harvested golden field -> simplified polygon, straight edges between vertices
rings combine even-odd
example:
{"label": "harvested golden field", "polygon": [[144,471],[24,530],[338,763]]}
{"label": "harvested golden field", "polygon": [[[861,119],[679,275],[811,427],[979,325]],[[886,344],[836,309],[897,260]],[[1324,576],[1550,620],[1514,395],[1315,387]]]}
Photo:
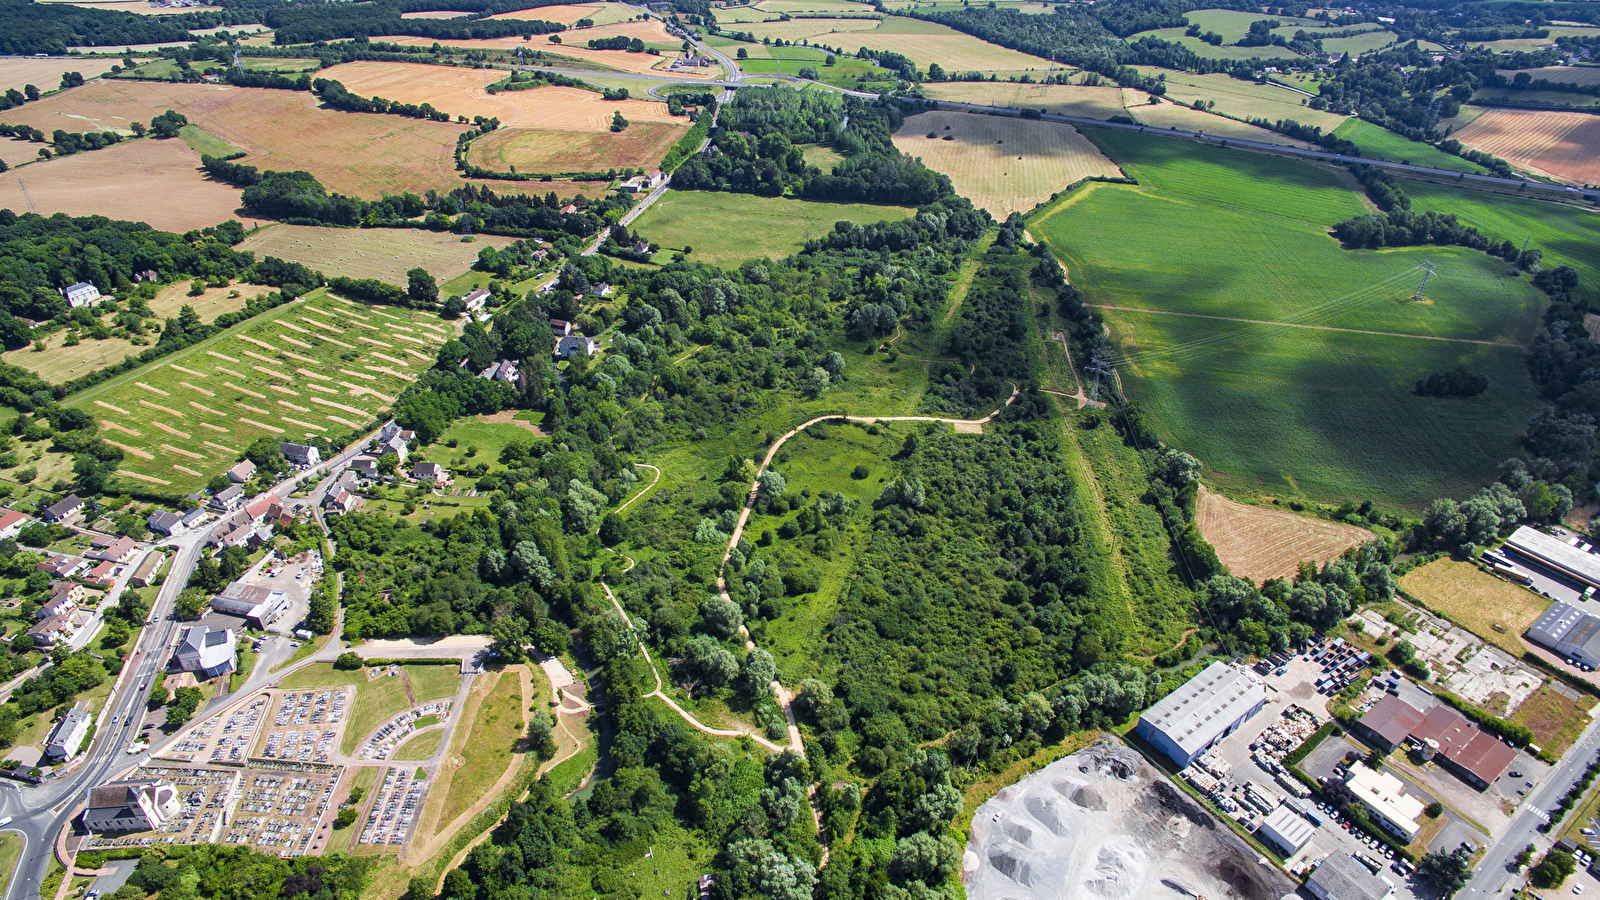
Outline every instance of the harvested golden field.
{"label": "harvested golden field", "polygon": [[644,22],[627,21],[599,24],[593,27],[563,33],[563,43],[586,47],[588,40],[622,36],[631,39],[638,39],[647,44],[669,44],[676,46],[681,45],[681,39],[672,36],[660,20],[652,19]]}
{"label": "harvested golden field", "polygon": [[33,84],[42,91],[54,90],[60,86],[62,75],[67,72],[77,72],[87,78],[97,77],[119,63],[114,59],[77,59],[58,57],[42,59],[36,58],[8,57],[0,59],[0,92],[9,89],[21,90],[26,84]]}
{"label": "harvested golden field", "polygon": [[495,19],[540,20],[560,23],[571,26],[581,19],[590,19],[598,25],[629,19],[634,14],[631,8],[619,3],[598,3],[594,4],[571,4],[541,7],[499,14],[489,17]]}
{"label": "harvested golden field", "polygon": [[[1171,103],[1150,105],[1146,102],[1142,105],[1131,103],[1126,112],[1141,124],[1162,128],[1175,128],[1228,138],[1260,141],[1304,148],[1312,145],[1246,123]],[[1129,90],[1124,94],[1136,94],[1141,98],[1147,96],[1142,93]]]}
{"label": "harvested golden field", "polygon": [[1315,560],[1319,565],[1350,548],[1373,538],[1372,532],[1362,528],[1301,515],[1285,510],[1248,506],[1201,488],[1197,521],[1203,537],[1214,546],[1220,559],[1233,574],[1259,584],[1270,578],[1294,576],[1302,560]]}
{"label": "harvested golden field", "polygon": [[1013,108],[1035,108],[1053,114],[1105,119],[1124,113],[1120,90],[1114,87],[1095,87],[1064,85],[1031,85],[1001,82],[978,83],[929,83],[922,86],[925,96],[935,99]]}
{"label": "harvested golden field", "polygon": [[112,218],[147,222],[157,229],[178,232],[217,224],[236,216],[240,193],[236,188],[206,179],[197,170],[200,157],[179,140],[131,140],[103,149],[12,169],[0,176],[0,207],[19,212],[31,211],[46,215],[61,212],[76,216],[105,215]]}
{"label": "harvested golden field", "polygon": [[1534,81],[1547,80],[1554,83],[1569,83],[1583,85],[1591,85],[1600,84],[1600,66],[1551,66],[1518,70],[1502,69],[1497,72],[1508,80],[1525,71]]}
{"label": "harvested golden field", "polygon": [[469,162],[500,172],[514,170],[526,173],[550,173],[601,172],[613,168],[649,168],[658,165],[669,150],[687,132],[687,126],[678,124],[635,123],[620,133],[601,131],[585,134],[543,129],[503,128],[474,142],[468,154]]}
{"label": "harvested golden field", "polygon": [[[710,78],[721,73],[719,67],[709,72],[689,70],[667,73],[666,71],[674,55],[656,55],[618,50],[596,50],[566,42],[569,38],[575,41],[588,32],[575,32],[562,36],[563,43],[558,45],[539,38],[526,42],[519,36],[488,39],[437,40],[430,38],[403,36],[374,37],[373,40],[409,46],[431,46],[436,43],[469,50],[513,51],[519,46],[565,56],[577,61],[617,71],[659,75],[669,74],[674,78]],[[541,65],[557,65],[548,62]]]}
{"label": "harvested golden field", "polygon": [[1013,212],[1026,212],[1071,184],[1091,176],[1119,177],[1123,173],[1072,125],[1036,120],[936,111],[910,116],[893,137],[896,148],[914,157],[920,157],[925,165],[950,177],[958,192],[1001,220]]}
{"label": "harvested golden field", "polygon": [[812,42],[835,47],[851,53],[861,48],[899,53],[914,61],[923,70],[931,63],[937,63],[949,73],[973,71],[985,72],[1047,72],[1051,65],[1049,60],[1000,47],[942,25],[904,17],[889,16],[874,30],[821,34],[811,38]]}
{"label": "harvested golden field", "polygon": [[[383,193],[452,189],[461,185],[452,154],[460,125],[322,109],[310,93],[202,85],[101,80],[7,112],[7,122],[32,125],[48,133],[59,127],[69,130],[126,130],[131,121],[146,121],[167,109],[174,109],[215,137],[248,153],[242,162],[262,169],[309,171],[331,191],[372,199]],[[104,159],[105,150],[82,155],[82,159]],[[164,195],[158,191],[142,195],[141,200]]]}
{"label": "harvested golden field", "polygon": [[354,278],[372,278],[404,286],[408,269],[421,266],[443,283],[467,271],[483,246],[504,247],[514,242],[513,238],[478,234],[472,242],[462,242],[459,235],[418,230],[375,229],[349,229],[276,224],[252,234],[235,249],[254,251],[258,257],[271,256],[303,264],[330,277],[341,275]]}
{"label": "harvested golden field", "polygon": [[1600,182],[1600,118],[1586,113],[1504,109],[1491,109],[1452,136],[1465,145],[1499,156],[1513,165],[1562,179],[1584,184]]}
{"label": "harvested golden field", "polygon": [[243,282],[224,288],[208,288],[199,296],[190,296],[190,282],[182,281],[163,287],[154,299],[149,302],[152,311],[162,318],[176,317],[184,306],[191,306],[204,322],[210,323],[220,314],[242,309],[248,301],[258,296],[270,293],[275,289],[264,285],[254,285]]}
{"label": "harvested golden field", "polygon": [[579,88],[551,86],[522,91],[485,92],[486,85],[505,78],[505,70],[489,70],[400,63],[352,62],[325,69],[320,76],[337,80],[353,93],[415,104],[426,102],[455,114],[500,118],[503,127],[522,127],[569,131],[608,131],[613,111],[618,110],[631,122],[685,124],[687,119],[670,117],[664,103],[648,100],[605,101],[600,93]]}
{"label": "harvested golden field", "polygon": [[1528,589],[1483,572],[1471,563],[1441,559],[1406,574],[1399,582],[1401,588],[1431,609],[1437,611],[1485,640],[1519,657],[1526,649],[1520,637],[1549,606],[1549,600]]}
{"label": "harvested golden field", "polygon": [[[848,40],[848,33],[873,31],[880,23],[877,18],[853,17],[843,18],[792,19],[785,21],[761,22],[742,24],[732,30],[751,32],[758,38],[780,39],[792,42],[816,39],[832,45],[840,45]],[[824,39],[829,34],[837,37]]]}

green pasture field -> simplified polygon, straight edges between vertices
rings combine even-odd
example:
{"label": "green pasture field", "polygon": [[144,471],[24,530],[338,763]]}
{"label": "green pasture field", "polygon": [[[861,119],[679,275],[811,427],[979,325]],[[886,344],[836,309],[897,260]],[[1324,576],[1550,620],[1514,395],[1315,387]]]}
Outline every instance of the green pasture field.
{"label": "green pasture field", "polygon": [[288,73],[296,73],[306,71],[317,71],[320,67],[319,59],[295,58],[255,58],[246,56],[242,59],[247,70]]}
{"label": "green pasture field", "polygon": [[[954,9],[966,5],[960,0],[890,0],[883,5],[894,12],[913,10],[926,11],[940,9]],[[1057,4],[1043,0],[996,0],[996,8],[1014,10],[1026,14],[1043,14],[1052,13]]]}
{"label": "green pasture field", "polygon": [[1544,104],[1554,108],[1581,110],[1591,110],[1600,109],[1600,99],[1595,96],[1557,91],[1543,91],[1533,90],[1521,91],[1494,88],[1480,90],[1475,93],[1471,102],[1516,102]]}
{"label": "green pasture field", "polygon": [[1288,16],[1271,16],[1259,13],[1224,9],[1201,9],[1184,13],[1190,24],[1198,27],[1203,31],[1213,31],[1223,36],[1225,43],[1236,42],[1248,34],[1251,23],[1264,19],[1278,20],[1282,24],[1273,32],[1291,39],[1295,30],[1310,31],[1327,28],[1326,24],[1316,19]]}
{"label": "green pasture field", "polygon": [[844,160],[843,156],[831,148],[821,144],[811,144],[801,146],[803,156],[807,164],[816,166],[823,171],[827,172]]}
{"label": "green pasture field", "polygon": [[1473,44],[1472,46],[1483,46],[1495,51],[1504,53],[1522,51],[1531,51],[1552,44],[1557,38],[1566,37],[1592,38],[1600,35],[1600,27],[1568,25],[1564,26],[1548,26],[1549,36],[1544,38],[1510,39]]}
{"label": "green pasture field", "polygon": [[1268,57],[1289,57],[1295,55],[1283,47],[1240,47],[1231,42],[1226,42],[1220,46],[1214,46],[1205,42],[1198,37],[1192,37],[1186,34],[1184,27],[1171,27],[1142,32],[1129,37],[1135,39],[1146,36],[1153,36],[1172,43],[1180,44],[1202,58],[1231,61],[1246,61],[1252,59]]}
{"label": "green pasture field", "polygon": [[838,87],[856,90],[862,82],[892,82],[897,79],[892,73],[868,61],[836,56],[834,66],[823,65],[830,53],[807,47],[774,47],[739,43],[738,46],[749,48],[751,58],[740,62],[745,73],[756,75],[773,74],[799,75],[799,70],[805,67],[814,68],[822,82]]}
{"label": "green pasture field", "polygon": [[1580,271],[1578,294],[1592,303],[1600,300],[1600,214],[1579,207],[1429,183],[1405,181],[1403,187],[1413,200],[1413,210],[1454,214],[1496,240],[1510,240],[1520,246],[1525,239],[1544,253],[1543,266],[1569,265]]}
{"label": "green pasture field", "polygon": [[1273,83],[1263,84],[1237,79],[1223,73],[1195,74],[1157,67],[1136,67],[1142,74],[1152,77],[1162,74],[1166,76],[1166,99],[1190,106],[1196,99],[1215,103],[1213,111],[1231,117],[1241,119],[1262,118],[1272,121],[1292,119],[1306,125],[1321,127],[1325,131],[1339,127],[1347,118],[1333,113],[1311,109],[1304,104],[1308,99],[1304,94]]}
{"label": "green pasture field", "polygon": [[179,129],[179,137],[188,146],[199,154],[220,157],[226,157],[242,151],[196,125],[188,124]]}
{"label": "green pasture field", "polygon": [[797,252],[807,239],[819,238],[832,231],[835,223],[844,219],[864,225],[884,221],[895,221],[910,217],[915,211],[909,207],[814,202],[790,199],[758,197],[750,194],[671,191],[646,210],[634,224],[637,231],[662,248],[656,259],[663,264],[685,245],[692,247],[691,260],[716,265],[735,265],[746,260],[779,258]]}
{"label": "green pasture field", "polygon": [[1446,153],[1431,145],[1412,140],[1381,127],[1357,118],[1349,118],[1335,130],[1333,134],[1357,144],[1363,156],[1379,160],[1412,164],[1460,172],[1479,174],[1488,171],[1474,162]]}
{"label": "green pasture field", "polygon": [[[1065,260],[1073,280],[1093,303],[1132,309],[1101,309],[1124,356],[1119,362],[1124,386],[1177,446],[1199,457],[1223,487],[1326,498],[1361,496],[1394,506],[1417,507],[1438,496],[1466,493],[1515,450],[1513,438],[1536,408],[1520,347],[1536,329],[1543,296],[1487,255],[1458,248],[1433,247],[1372,251],[1344,251],[1326,232],[1330,225],[1362,210],[1358,197],[1329,173],[1304,164],[1132,135],[1090,133],[1141,185],[1095,185],[1075,192],[1034,217],[1029,227]],[[1490,375],[1489,393],[1468,401],[1414,397],[1409,388],[1419,377],[1458,365]],[[1409,302],[1425,258],[1439,269],[1424,303]],[[1112,240],[1137,222],[1141,241]],[[1315,326],[1304,328],[1236,321],[1218,317]]]}
{"label": "green pasture field", "polygon": [[1360,55],[1395,44],[1398,38],[1394,32],[1383,30],[1376,30],[1344,38],[1329,38],[1322,41],[1325,53],[1346,53]]}
{"label": "green pasture field", "polygon": [[[543,438],[536,431],[519,423],[488,422],[481,415],[458,418],[435,444],[428,448],[429,455],[436,457],[446,453],[449,461],[439,460],[451,468],[482,462],[494,465],[505,445],[515,442],[530,443]],[[447,446],[450,440],[458,441],[458,446],[452,449]],[[475,455],[468,455],[475,448]]]}
{"label": "green pasture field", "polygon": [[[1104,304],[1185,313],[1488,341],[1525,341],[1531,338],[1541,311],[1541,296],[1525,282],[1506,276],[1504,264],[1479,252],[1453,247],[1404,248],[1379,251],[1345,251],[1326,233],[1333,224],[1365,211],[1356,195],[1331,173],[1300,162],[1132,134],[1091,131],[1091,135],[1140,185],[1091,185],[1086,197],[1035,218],[1035,228],[1058,248],[1075,281]],[[1409,303],[1427,258],[1439,269],[1425,303]],[[1131,243],[1123,236],[1136,230],[1142,239]]]}
{"label": "green pasture field", "polygon": [[97,417],[103,437],[126,452],[116,477],[147,492],[188,494],[231,465],[247,445],[260,436],[292,441],[320,435],[340,444],[369,427],[402,389],[433,364],[439,346],[456,332],[454,324],[440,321],[436,314],[358,304],[318,291],[164,359],[75,394],[66,403]]}

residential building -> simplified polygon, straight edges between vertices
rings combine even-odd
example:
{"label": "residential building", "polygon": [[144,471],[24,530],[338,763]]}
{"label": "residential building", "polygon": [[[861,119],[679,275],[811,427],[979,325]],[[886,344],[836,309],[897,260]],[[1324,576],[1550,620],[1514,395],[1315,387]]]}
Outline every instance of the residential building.
{"label": "residential building", "polygon": [[77,631],[77,625],[72,614],[68,613],[47,618],[28,629],[25,633],[31,637],[35,648],[53,647],[64,641],[70,641]]}
{"label": "residential building", "polygon": [[1393,895],[1395,888],[1389,881],[1376,875],[1346,852],[1336,851],[1321,862],[1309,877],[1306,883],[1307,891],[1318,900],[1386,900]]}
{"label": "residential building", "polygon": [[53,727],[46,738],[44,749],[45,754],[49,759],[59,762],[69,761],[77,756],[87,735],[92,719],[88,712],[75,707],[67,712]]}
{"label": "residential building", "polygon": [[1169,694],[1142,714],[1136,728],[1137,733],[1170,758],[1180,768],[1187,766],[1204,751],[1234,731],[1264,706],[1266,699],[1265,684],[1248,668],[1215,661],[1199,674]]}
{"label": "residential building", "polygon": [[89,789],[83,820],[86,830],[92,834],[150,831],[158,830],[180,812],[181,807],[178,789],[170,783],[157,779],[140,779],[113,782]]}
{"label": "residential building", "polygon": [[33,614],[36,619],[45,620],[55,617],[68,615],[77,609],[82,600],[86,597],[87,591],[82,585],[74,582],[57,582],[50,598],[42,604]]}
{"label": "residential building", "polygon": [[485,287],[481,287],[468,292],[463,298],[466,310],[470,312],[476,312],[482,309],[485,305],[491,294],[490,290]]}
{"label": "residential building", "polygon": [[191,528],[195,527],[203,522],[208,514],[204,507],[194,507],[183,513],[181,521],[186,528]]}
{"label": "residential building", "polygon": [[233,484],[242,484],[248,482],[255,474],[258,468],[251,460],[243,460],[225,472],[227,477]]}
{"label": "residential building", "polygon": [[62,294],[73,308],[88,306],[92,305],[102,297],[101,293],[94,285],[86,282],[79,282],[61,290]]}
{"label": "residential building", "polygon": [[1564,601],[1555,601],[1526,632],[1529,639],[1565,657],[1600,669],[1600,618]]}
{"label": "residential building", "polygon": [[140,563],[130,577],[129,584],[134,587],[146,587],[152,584],[166,563],[167,559],[165,553],[155,552],[150,552]]}
{"label": "residential building", "polygon": [[232,673],[237,667],[235,641],[232,630],[214,630],[202,625],[184,628],[175,656],[177,664],[181,670],[194,673],[201,681]]}
{"label": "residential building", "polygon": [[361,477],[369,479],[376,478],[378,474],[378,459],[368,456],[354,458],[348,470],[353,471]]}
{"label": "residential building", "polygon": [[438,463],[424,462],[417,464],[413,467],[412,474],[413,479],[430,483],[436,486],[443,486],[449,484],[451,480],[450,472]]}
{"label": "residential building", "polygon": [[555,356],[560,359],[567,359],[576,353],[581,353],[586,356],[593,356],[599,349],[599,343],[595,339],[580,335],[569,335],[560,338],[557,342],[554,351]]}
{"label": "residential building", "polygon": [[1268,815],[1257,829],[1258,836],[1282,852],[1283,856],[1288,857],[1299,851],[1307,842],[1315,831],[1315,826],[1292,807],[1286,804],[1281,804]]}
{"label": "residential building", "polygon": [[231,512],[239,508],[244,501],[244,486],[234,484],[213,495],[209,502],[209,506],[214,510],[220,512]]}
{"label": "residential building", "polygon": [[50,574],[53,578],[64,579],[70,578],[87,567],[85,561],[80,558],[62,555],[56,555],[36,565],[36,571],[41,571]]}
{"label": "residential building", "polygon": [[116,576],[123,570],[118,564],[110,561],[101,561],[81,576],[88,582],[108,589],[114,585]]}
{"label": "residential building", "polygon": [[378,443],[384,443],[399,435],[401,429],[395,420],[391,419],[381,427],[377,437]]}
{"label": "residential building", "polygon": [[234,582],[226,587],[222,593],[213,598],[211,606],[216,612],[243,617],[251,628],[265,629],[277,621],[289,609],[289,597],[284,591]]}
{"label": "residential building", "polygon": [[328,491],[323,502],[323,507],[326,512],[341,514],[353,511],[360,503],[360,497],[346,488],[339,486]]}
{"label": "residential building", "polygon": [[570,203],[561,207],[559,211],[562,215],[567,215],[574,214],[579,211],[575,204],[570,204]]}
{"label": "residential building", "polygon": [[122,564],[131,561],[137,552],[137,545],[132,539],[125,536],[119,536],[113,540],[102,549],[93,549],[85,555],[92,559]]}
{"label": "residential building", "polygon": [[259,523],[265,521],[275,521],[282,512],[282,503],[277,497],[269,493],[260,496],[245,507],[245,511],[252,523]]}
{"label": "residential building", "polygon": [[380,445],[380,456],[396,455],[402,465],[406,460],[409,453],[407,442],[399,433]]}
{"label": "residential building", "polygon": [[1350,768],[1346,786],[1362,805],[1372,820],[1409,844],[1421,830],[1418,821],[1426,807],[1421,800],[1405,794],[1404,782],[1389,773],[1368,768],[1364,763],[1356,762]]}
{"label": "residential building", "polygon": [[182,515],[176,512],[164,510],[156,510],[147,519],[147,527],[154,533],[167,536],[175,536],[188,530],[188,526],[184,523]]}
{"label": "residential building", "polygon": [[31,518],[24,514],[13,510],[9,510],[0,515],[0,539],[15,539],[22,528],[31,522]]}
{"label": "residential building", "polygon": [[519,377],[520,369],[516,362],[508,359],[502,359],[484,369],[478,376],[483,379],[506,382],[513,382]]}
{"label": "residential building", "polygon": [[316,447],[292,442],[283,442],[280,447],[280,452],[291,464],[303,468],[309,468],[317,465],[321,462],[320,453]]}
{"label": "residential building", "polygon": [[570,321],[551,318],[549,323],[556,337],[562,337],[573,334],[575,329],[573,325]]}
{"label": "residential building", "polygon": [[44,521],[52,524],[59,523],[79,514],[86,503],[74,494],[69,494],[67,497],[47,507],[43,512]]}

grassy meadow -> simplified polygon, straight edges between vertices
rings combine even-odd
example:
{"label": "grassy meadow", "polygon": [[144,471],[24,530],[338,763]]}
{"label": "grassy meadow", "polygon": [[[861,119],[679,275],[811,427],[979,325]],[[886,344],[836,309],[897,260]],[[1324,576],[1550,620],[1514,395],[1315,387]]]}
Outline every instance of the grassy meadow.
{"label": "grassy meadow", "polygon": [[1381,127],[1356,118],[1350,118],[1333,131],[1337,136],[1355,143],[1360,149],[1362,155],[1373,159],[1439,168],[1449,171],[1481,174],[1488,171],[1474,162],[1447,153],[1427,144],[1411,140]]}
{"label": "grassy meadow", "polygon": [[[1073,281],[1101,308],[1118,346],[1123,384],[1179,446],[1206,462],[1211,477],[1230,488],[1324,497],[1360,495],[1394,506],[1416,507],[1437,496],[1467,492],[1515,450],[1514,437],[1538,406],[1526,375],[1522,347],[1537,326],[1542,295],[1485,254],[1443,247],[1345,251],[1326,233],[1330,225],[1363,211],[1361,200],[1333,175],[1310,165],[1132,135],[1091,133],[1140,185],[1097,185],[1078,190],[1034,217],[1029,227],[1064,258]],[[1409,392],[1415,379],[1462,364],[1490,376],[1489,392],[1471,400],[1420,398]],[[1438,267],[1425,302],[1410,302],[1424,259]],[[1135,244],[1114,238],[1136,226],[1143,239]]]}
{"label": "grassy meadow", "polygon": [[656,259],[663,264],[686,245],[692,248],[691,260],[719,266],[735,266],[747,260],[780,258],[798,251],[806,240],[818,238],[832,231],[835,223],[844,219],[864,225],[908,218],[915,211],[908,207],[865,204],[831,203],[760,197],[749,194],[670,191],[644,212],[634,224],[639,234],[662,247]]}
{"label": "grassy meadow", "polygon": [[367,427],[420,372],[433,364],[438,347],[453,334],[453,325],[440,322],[435,314],[361,305],[319,291],[169,357],[73,395],[67,404],[95,415],[106,439],[126,452],[117,478],[134,480],[142,490],[179,494],[194,490],[225,469],[249,443],[262,435],[289,441],[322,436],[338,442]]}

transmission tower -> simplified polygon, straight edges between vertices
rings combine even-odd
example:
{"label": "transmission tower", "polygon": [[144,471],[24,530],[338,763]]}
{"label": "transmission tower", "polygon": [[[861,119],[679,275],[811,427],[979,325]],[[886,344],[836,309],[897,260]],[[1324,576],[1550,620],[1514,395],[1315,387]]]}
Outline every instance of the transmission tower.
{"label": "transmission tower", "polygon": [[460,216],[461,234],[464,236],[470,236],[472,232],[470,221],[465,214],[465,208],[464,203],[460,197],[457,198],[458,212]]}
{"label": "transmission tower", "polygon": [[516,51],[519,67],[524,64],[524,47],[518,44]]}
{"label": "transmission tower", "polygon": [[1435,97],[1430,104],[1427,113],[1425,131],[1432,131],[1436,124],[1439,105],[1439,98]]}
{"label": "transmission tower", "polygon": [[235,42],[233,49],[233,67],[238,74],[243,74],[244,68],[242,61],[242,48]]}
{"label": "transmission tower", "polygon": [[1426,260],[1422,266],[1423,272],[1423,276],[1418,288],[1414,294],[1412,300],[1417,301],[1424,299],[1424,293],[1430,277],[1435,273],[1434,265],[1430,260]]}
{"label": "transmission tower", "polygon": [[30,210],[36,214],[40,213],[38,209],[27,189],[24,182],[19,177],[17,184]]}
{"label": "transmission tower", "polygon": [[1112,367],[1108,361],[1097,356],[1092,359],[1090,366],[1085,367],[1085,371],[1092,375],[1094,379],[1089,398],[1092,403],[1097,402],[1099,384],[1102,377],[1109,377],[1112,373]]}

